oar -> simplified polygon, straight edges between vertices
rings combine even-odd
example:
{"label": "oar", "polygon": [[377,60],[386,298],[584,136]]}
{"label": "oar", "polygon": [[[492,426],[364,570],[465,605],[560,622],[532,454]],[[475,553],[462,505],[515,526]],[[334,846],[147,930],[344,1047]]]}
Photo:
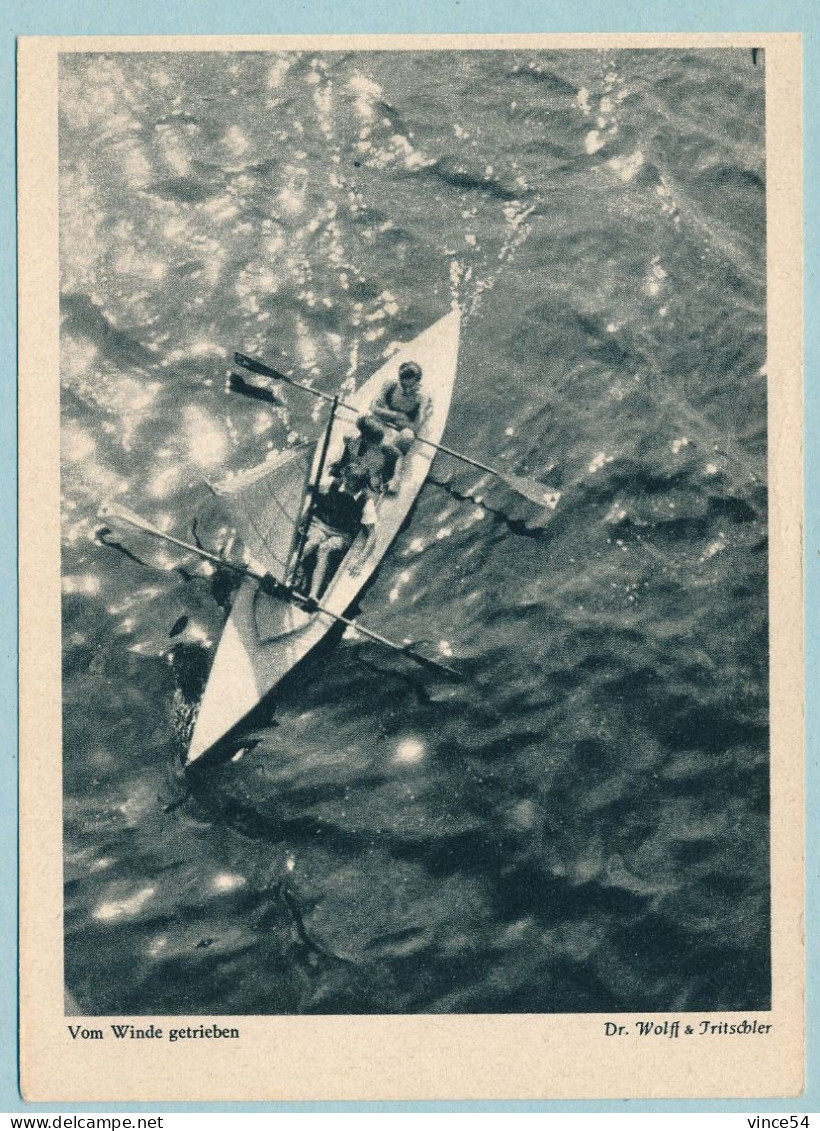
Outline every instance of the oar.
{"label": "oar", "polygon": [[[281,600],[291,600],[300,605],[307,605],[309,609],[323,614],[384,646],[404,655],[421,666],[439,670],[459,679],[463,678],[459,672],[447,665],[414,652],[412,644],[406,645],[399,644],[352,619],[334,612],[271,575],[264,575],[249,567],[233,563],[219,555],[165,533],[129,509],[117,504],[105,503],[99,508],[98,517],[122,521],[156,538],[163,540],[244,577],[249,577],[265,587],[268,594]],[[281,593],[287,593],[286,599]]]}
{"label": "oar", "polygon": [[[551,494],[543,485],[532,479],[501,471],[468,455],[417,435],[419,442],[460,460],[501,480],[514,491],[535,504],[543,507],[548,506]],[[296,380],[261,362],[237,352],[234,356],[236,364],[252,372],[270,379],[282,381],[327,401],[334,401],[333,396]],[[358,412],[355,406],[338,400],[339,407]],[[397,431],[401,431],[388,424],[385,426]]]}

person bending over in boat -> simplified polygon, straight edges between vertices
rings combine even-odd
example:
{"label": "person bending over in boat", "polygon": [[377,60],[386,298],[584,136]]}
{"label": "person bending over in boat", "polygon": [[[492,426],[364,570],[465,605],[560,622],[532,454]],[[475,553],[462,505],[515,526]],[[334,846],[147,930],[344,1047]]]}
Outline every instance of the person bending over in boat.
{"label": "person bending over in boat", "polygon": [[[309,578],[308,599],[314,602],[324,590],[340,559],[349,549],[361,529],[366,532],[366,539],[359,559],[366,557],[375,536],[377,517],[374,498],[367,471],[350,467],[341,476],[333,478],[328,486],[317,494],[311,520],[303,550],[300,574],[296,581],[296,588],[304,592]],[[356,576],[360,567],[356,562],[349,567],[351,575]]]}
{"label": "person bending over in boat", "polygon": [[[406,456],[417,434],[426,422],[431,409],[430,398],[420,392],[422,377],[421,367],[415,362],[409,361],[401,364],[398,371],[398,380],[389,380],[382,388],[378,396],[371,405],[370,412],[378,420],[396,430],[397,434],[390,440],[402,457]],[[399,458],[393,471],[392,478],[387,487],[389,494],[397,490],[401,474],[403,459]]]}

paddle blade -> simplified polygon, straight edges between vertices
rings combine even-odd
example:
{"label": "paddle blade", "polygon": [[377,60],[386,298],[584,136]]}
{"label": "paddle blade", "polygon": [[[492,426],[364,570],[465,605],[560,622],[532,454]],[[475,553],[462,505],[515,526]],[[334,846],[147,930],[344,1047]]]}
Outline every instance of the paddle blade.
{"label": "paddle blade", "polygon": [[405,645],[402,649],[401,649],[408,658],[412,660],[420,666],[442,672],[458,680],[463,680],[464,676],[459,671],[440,661],[425,656],[414,650],[418,647],[418,643]]}
{"label": "paddle blade", "polygon": [[259,386],[248,381],[239,374],[232,371],[229,375],[229,388],[231,392],[239,393],[247,397],[276,405],[283,406],[285,402],[278,397],[268,388]]}
{"label": "paddle blade", "polygon": [[100,505],[97,514],[98,518],[123,522],[149,533],[163,536],[161,532],[154,526],[123,505],[104,500]]}
{"label": "paddle blade", "polygon": [[239,352],[235,352],[234,357],[235,364],[249,371],[265,377],[281,380],[288,382],[290,379],[272,367],[266,364]]}
{"label": "paddle blade", "polygon": [[527,478],[506,473],[500,478],[513,490],[538,506],[554,510],[557,504],[559,493],[534,480]]}

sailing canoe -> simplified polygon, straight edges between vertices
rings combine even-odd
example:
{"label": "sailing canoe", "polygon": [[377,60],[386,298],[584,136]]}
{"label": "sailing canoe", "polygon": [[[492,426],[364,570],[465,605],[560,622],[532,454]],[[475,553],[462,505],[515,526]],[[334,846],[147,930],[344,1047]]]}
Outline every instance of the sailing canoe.
{"label": "sailing canoe", "polygon": [[[191,765],[206,756],[228,748],[245,720],[267,694],[319,643],[336,621],[324,611],[308,616],[293,604],[270,597],[249,577],[240,585],[216,652],[196,722],[186,764]],[[339,407],[331,431],[325,467],[342,455],[344,436],[354,431],[357,416],[366,412],[386,381],[396,377],[400,364],[413,359],[423,370],[422,392],[431,399],[431,409],[421,435],[435,444],[440,443],[446,424],[456,374],[460,327],[460,314],[456,308],[398,351],[354,394],[345,397],[347,407]],[[407,516],[425,480],[436,451],[427,444],[415,443],[405,458],[397,493],[378,498],[376,536],[367,554],[363,557],[364,531],[356,538],[320,599],[328,613],[344,614],[380,563]],[[284,561],[292,551],[300,506],[305,493],[309,463],[303,449],[287,452],[265,472],[278,485],[261,504],[262,512],[243,536],[248,544],[253,568],[282,577]],[[314,445],[311,474],[315,475],[321,455],[321,445]],[[255,537],[254,530],[276,531],[276,550],[270,538]]]}

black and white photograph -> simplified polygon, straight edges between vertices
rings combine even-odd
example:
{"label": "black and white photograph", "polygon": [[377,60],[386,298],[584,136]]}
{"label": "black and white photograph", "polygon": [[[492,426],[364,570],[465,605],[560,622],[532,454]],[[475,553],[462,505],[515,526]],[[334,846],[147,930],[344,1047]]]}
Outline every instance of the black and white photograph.
{"label": "black and white photograph", "polygon": [[607,1014],[769,1010],[772,996],[770,895],[765,50],[718,48],[70,52],[58,58],[64,938],[67,1015]]}
{"label": "black and white photograph", "polygon": [[25,1099],[243,1100],[794,1094],[801,1082],[800,398],[799,75],[790,38],[494,38],[58,40],[24,45],[21,67],[21,602],[21,1058]]}

